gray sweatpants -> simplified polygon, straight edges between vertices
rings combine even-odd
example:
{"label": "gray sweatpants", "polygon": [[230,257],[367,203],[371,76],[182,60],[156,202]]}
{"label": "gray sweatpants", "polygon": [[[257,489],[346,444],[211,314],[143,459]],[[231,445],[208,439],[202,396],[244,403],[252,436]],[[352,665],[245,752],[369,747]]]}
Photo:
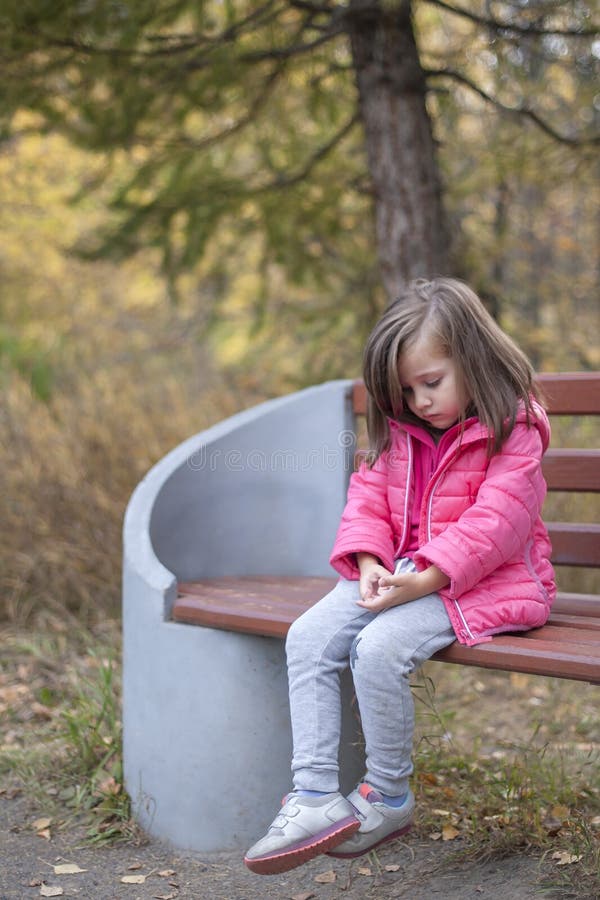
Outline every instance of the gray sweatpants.
{"label": "gray sweatpants", "polygon": [[[338,790],[338,758],[341,723],[340,674],[350,663],[366,746],[366,781],[381,792],[394,796],[405,794],[412,769],[412,750],[414,726],[414,705],[409,680],[411,673],[438,650],[453,642],[455,636],[441,598],[436,593],[374,614],[355,604],[360,597],[358,582],[342,579],[331,592],[291,625],[286,644],[293,739],[292,768],[295,788],[331,792]],[[406,560],[406,569],[412,568],[412,563]]]}

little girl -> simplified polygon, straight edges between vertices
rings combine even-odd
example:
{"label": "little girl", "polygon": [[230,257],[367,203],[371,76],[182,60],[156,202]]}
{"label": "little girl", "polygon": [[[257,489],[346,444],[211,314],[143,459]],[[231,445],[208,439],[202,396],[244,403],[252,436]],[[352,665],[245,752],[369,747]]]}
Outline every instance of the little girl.
{"label": "little girl", "polygon": [[[456,639],[470,647],[504,631],[525,630],[545,624],[555,594],[549,539],[539,515],[546,489],[540,463],[549,441],[549,423],[537,397],[531,364],[488,314],[473,290],[455,279],[416,280],[388,309],[368,339],[364,360],[364,378],[368,394],[369,453],[350,481],[347,501],[330,561],[341,577],[335,589],[292,624],[286,644],[294,751],[292,766],[294,786],[266,834],[248,851],[244,862],[254,873],[282,873],[322,853],[352,859],[410,829],[415,800],[409,787],[414,721],[410,676],[424,661]],[[350,665],[366,747],[366,775],[347,799],[339,793],[340,673]]]}

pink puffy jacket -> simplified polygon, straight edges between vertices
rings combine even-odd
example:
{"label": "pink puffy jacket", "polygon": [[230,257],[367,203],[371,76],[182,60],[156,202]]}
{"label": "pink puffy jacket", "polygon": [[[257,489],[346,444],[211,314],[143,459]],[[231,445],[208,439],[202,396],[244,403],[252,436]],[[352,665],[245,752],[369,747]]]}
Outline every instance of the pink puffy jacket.
{"label": "pink puffy jacket", "polygon": [[[418,549],[413,555],[418,571],[436,564],[450,579],[450,584],[440,592],[459,642],[470,646],[484,641],[497,632],[529,629],[545,624],[556,592],[550,556],[551,546],[540,513],[547,488],[541,470],[541,458],[549,443],[550,429],[544,410],[535,403],[535,420],[528,427],[524,410],[520,411],[513,431],[500,452],[488,460],[486,453],[488,432],[478,419],[468,419],[463,435],[448,445],[425,489],[420,516]],[[370,470],[363,464],[351,477],[348,498],[330,560],[333,567],[345,578],[355,580],[360,577],[354,553],[361,551],[375,554],[389,571],[407,549],[414,487],[413,458],[422,444],[390,419],[392,444]]]}

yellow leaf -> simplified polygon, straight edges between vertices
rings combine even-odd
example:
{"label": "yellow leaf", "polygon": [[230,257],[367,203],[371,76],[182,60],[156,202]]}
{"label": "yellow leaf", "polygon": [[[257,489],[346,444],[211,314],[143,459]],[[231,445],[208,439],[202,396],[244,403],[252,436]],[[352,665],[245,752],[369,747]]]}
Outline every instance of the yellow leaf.
{"label": "yellow leaf", "polygon": [[328,883],[332,883],[336,881],[336,874],[333,870],[329,870],[314,877],[315,882],[327,884]]}
{"label": "yellow leaf", "polygon": [[370,867],[359,867],[358,870],[358,874],[365,876],[372,876],[372,871]]}
{"label": "yellow leaf", "polygon": [[557,851],[552,854],[552,859],[557,860],[557,865],[561,866],[568,865],[578,862],[582,859],[582,855],[578,855],[572,854],[567,851]]}
{"label": "yellow leaf", "polygon": [[127,876],[123,876],[121,879],[121,883],[130,884],[144,884],[146,879],[146,875],[131,875]]}
{"label": "yellow leaf", "polygon": [[49,828],[39,830],[36,835],[48,841],[52,840],[51,839],[51,833]]}
{"label": "yellow leaf", "polygon": [[443,817],[447,817],[451,815],[450,811],[441,809],[433,809],[432,812],[434,815]]}
{"label": "yellow leaf", "polygon": [[454,840],[461,833],[454,826],[450,825],[445,825],[442,830],[442,837],[443,841],[447,841]]}
{"label": "yellow leaf", "polygon": [[563,805],[558,805],[553,807],[551,811],[551,815],[555,818],[560,820],[564,822],[564,821],[568,819],[570,814],[570,809]]}
{"label": "yellow leaf", "polygon": [[54,874],[58,875],[75,874],[82,873],[88,870],[82,869],[76,864],[59,864],[53,866]]}
{"label": "yellow leaf", "polygon": [[40,818],[33,821],[31,825],[32,829],[38,831],[48,828],[52,822],[52,818],[43,817],[45,818]]}

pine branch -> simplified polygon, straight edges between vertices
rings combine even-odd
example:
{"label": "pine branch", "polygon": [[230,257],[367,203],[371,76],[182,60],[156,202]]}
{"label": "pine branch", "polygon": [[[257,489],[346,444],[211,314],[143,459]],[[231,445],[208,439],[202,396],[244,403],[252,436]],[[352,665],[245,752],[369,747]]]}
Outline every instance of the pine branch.
{"label": "pine branch", "polygon": [[122,57],[129,59],[139,58],[151,59],[183,53],[188,53],[194,50],[208,50],[225,43],[233,42],[242,34],[263,26],[284,11],[284,7],[277,8],[274,0],[267,0],[267,2],[216,35],[197,34],[161,35],[148,35],[145,40],[162,45],[153,50],[144,50],[140,48],[126,49],[116,46],[104,46],[81,41],[74,38],[64,38],[49,34],[40,29],[32,28],[30,32],[40,36],[47,46],[59,47],[87,55]]}
{"label": "pine branch", "polygon": [[196,151],[203,151],[241,131],[254,120],[262,107],[266,104],[275,85],[286,66],[279,64],[266,78],[259,93],[250,104],[246,113],[230,126],[217,133],[197,141],[183,138],[176,143],[182,143]]}
{"label": "pine branch", "polygon": [[250,52],[243,54],[238,57],[239,61],[244,62],[258,62],[270,59],[285,59],[305,53],[310,52],[316,48],[330,41],[344,31],[341,23],[339,24],[333,24],[325,30],[321,36],[311,41],[303,42],[289,45],[285,47],[260,50]]}
{"label": "pine branch", "polygon": [[597,37],[600,33],[600,28],[561,29],[541,28],[535,25],[520,25],[483,16],[459,6],[452,5],[444,0],[424,0],[432,5],[437,6],[449,12],[468,19],[477,24],[498,32],[507,32],[517,34],[524,37],[531,36],[585,37]]}
{"label": "pine branch", "polygon": [[426,78],[448,78],[465,86],[489,103],[504,113],[523,117],[528,119],[549,136],[558,142],[573,146],[580,146],[600,143],[600,136],[581,138],[572,138],[557,131],[533,110],[525,106],[512,107],[505,104],[497,98],[489,94],[468,77],[457,71],[445,69],[439,70],[425,70]]}
{"label": "pine branch", "polygon": [[316,150],[313,154],[307,161],[301,170],[292,175],[283,175],[276,178],[272,181],[256,188],[249,192],[254,194],[263,193],[273,190],[291,187],[303,181],[310,175],[312,171],[346,136],[354,127],[360,119],[359,113],[355,113],[345,125],[325,144]]}
{"label": "pine branch", "polygon": [[324,3],[320,3],[310,2],[310,0],[290,0],[290,6],[299,9],[313,13],[331,15],[335,10],[335,5]]}

